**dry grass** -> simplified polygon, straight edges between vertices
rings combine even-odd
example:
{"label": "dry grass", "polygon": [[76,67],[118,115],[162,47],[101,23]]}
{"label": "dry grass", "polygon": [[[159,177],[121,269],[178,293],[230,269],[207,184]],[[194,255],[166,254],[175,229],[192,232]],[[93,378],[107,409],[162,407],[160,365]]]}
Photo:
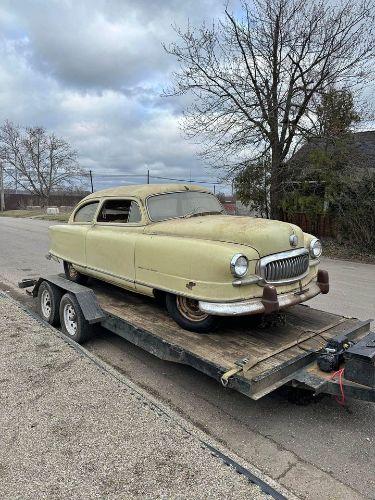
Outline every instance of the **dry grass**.
{"label": "dry grass", "polygon": [[0,212],[0,216],[4,217],[25,218],[32,218],[46,220],[52,220],[63,222],[67,222],[71,213],[61,213],[52,215],[48,215],[44,212],[40,212],[35,210],[10,210],[8,211]]}
{"label": "dry grass", "polygon": [[366,263],[375,264],[375,256],[374,254],[359,250],[356,246],[351,245],[347,242],[338,242],[337,240],[330,238],[322,238],[323,248],[323,256],[335,259],[339,259],[362,262]]}

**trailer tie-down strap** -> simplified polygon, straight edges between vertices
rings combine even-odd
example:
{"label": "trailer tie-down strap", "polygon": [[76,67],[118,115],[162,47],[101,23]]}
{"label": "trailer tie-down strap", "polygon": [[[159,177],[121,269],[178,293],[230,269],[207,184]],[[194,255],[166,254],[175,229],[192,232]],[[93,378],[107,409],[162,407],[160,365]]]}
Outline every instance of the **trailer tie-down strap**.
{"label": "trailer tie-down strap", "polygon": [[[260,363],[297,345],[318,336],[322,337],[324,340],[329,341],[321,335],[342,323],[348,319],[344,317],[330,325],[324,327],[318,330],[303,330],[302,334],[299,335],[297,339],[277,349],[270,352],[263,356],[257,357],[251,354],[234,362],[234,366],[224,373],[221,377],[221,382],[224,387],[227,387],[230,379],[241,371],[247,372]],[[307,335],[303,335],[304,332]]]}
{"label": "trailer tie-down strap", "polygon": [[229,379],[238,373],[246,368],[248,370],[250,369],[260,362],[262,359],[258,358],[254,356],[250,356],[241,359],[234,362],[235,366],[229,370],[224,373],[221,377],[221,384],[225,387],[229,384]]}

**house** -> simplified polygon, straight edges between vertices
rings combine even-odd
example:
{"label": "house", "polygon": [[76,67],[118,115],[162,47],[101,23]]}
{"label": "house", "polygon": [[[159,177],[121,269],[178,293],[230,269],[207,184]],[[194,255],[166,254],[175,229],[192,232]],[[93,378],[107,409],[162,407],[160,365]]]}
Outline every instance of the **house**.
{"label": "house", "polygon": [[[350,165],[360,174],[364,175],[369,172],[375,172],[375,130],[371,131],[361,131],[353,133],[347,140],[345,144],[345,160]],[[292,164],[297,164],[305,166],[307,172],[308,166],[313,153],[321,149],[327,148],[327,152],[334,152],[333,144],[321,138],[311,140],[302,146],[293,156],[289,161]]]}
{"label": "house", "polygon": [[[340,162],[350,176],[353,182],[362,178],[370,173],[375,173],[375,131],[360,131],[349,135],[345,140],[332,141],[319,138],[311,140],[302,146],[287,163],[286,167],[293,167],[288,180],[288,193],[284,200],[281,215],[282,220],[299,225],[304,231],[315,234],[321,237],[337,235],[337,230],[335,216],[329,210],[331,205],[327,193],[327,182],[329,185],[331,168],[340,168]],[[325,151],[328,155],[329,161],[325,167],[324,158],[317,160],[319,151]]]}

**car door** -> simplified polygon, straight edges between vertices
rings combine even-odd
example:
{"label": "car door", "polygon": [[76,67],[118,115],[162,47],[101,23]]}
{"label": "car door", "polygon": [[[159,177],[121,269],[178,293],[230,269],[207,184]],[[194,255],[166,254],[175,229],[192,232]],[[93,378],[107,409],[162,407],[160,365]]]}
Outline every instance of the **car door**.
{"label": "car door", "polygon": [[143,216],[141,207],[137,200],[130,198],[110,198],[104,199],[97,215],[96,222],[90,228],[86,237],[86,267],[96,276],[105,280],[127,287],[134,288],[135,274],[135,246],[137,238],[144,230]]}
{"label": "car door", "polygon": [[86,263],[86,235],[92,224],[95,219],[96,213],[99,207],[99,200],[92,200],[81,205],[76,208],[71,223],[54,226],[57,230],[51,234],[52,238],[52,250],[54,254],[67,261],[78,266],[85,267]]}

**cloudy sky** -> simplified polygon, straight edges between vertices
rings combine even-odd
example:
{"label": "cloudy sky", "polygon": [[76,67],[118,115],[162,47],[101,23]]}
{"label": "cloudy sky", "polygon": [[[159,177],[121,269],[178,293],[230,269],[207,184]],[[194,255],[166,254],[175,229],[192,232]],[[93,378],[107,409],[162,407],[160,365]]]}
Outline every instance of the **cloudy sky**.
{"label": "cloudy sky", "polygon": [[179,129],[179,120],[184,103],[179,99],[159,97],[176,62],[162,50],[161,43],[173,41],[175,37],[171,24],[186,25],[188,18],[193,25],[220,15],[223,3],[217,0],[52,0],[0,0],[0,121],[7,119],[23,125],[41,125],[68,139],[77,150],[83,167],[93,170],[97,187],[104,187],[113,183],[144,182],[144,178],[110,178],[107,174],[145,174],[148,168],[152,174],[161,176],[212,180],[217,177],[205,168],[196,156],[195,146],[186,142]]}

